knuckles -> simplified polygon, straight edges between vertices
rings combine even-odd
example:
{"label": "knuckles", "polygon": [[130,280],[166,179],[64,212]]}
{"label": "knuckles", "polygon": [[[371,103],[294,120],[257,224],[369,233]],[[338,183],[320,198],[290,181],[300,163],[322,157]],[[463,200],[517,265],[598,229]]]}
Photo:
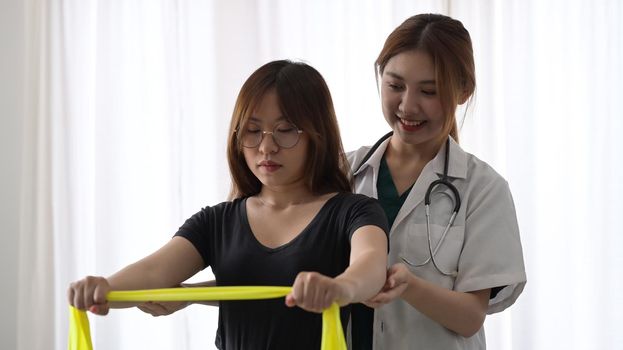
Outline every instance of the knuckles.
{"label": "knuckles", "polygon": [[318,313],[329,307],[336,298],[336,292],[331,283],[332,279],[317,272],[300,272],[295,279],[295,282],[293,288],[293,295],[297,305],[307,311]]}
{"label": "knuckles", "polygon": [[83,309],[96,303],[94,292],[98,287],[108,286],[107,280],[103,277],[91,276],[86,276],[85,278],[70,283],[67,293],[70,304],[80,309]]}

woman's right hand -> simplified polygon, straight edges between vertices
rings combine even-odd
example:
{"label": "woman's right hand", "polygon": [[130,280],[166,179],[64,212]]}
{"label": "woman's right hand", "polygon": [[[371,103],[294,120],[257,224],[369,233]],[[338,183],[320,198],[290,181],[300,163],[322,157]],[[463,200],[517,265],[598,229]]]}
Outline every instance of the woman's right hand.
{"label": "woman's right hand", "polygon": [[330,307],[332,303],[336,302],[341,306],[351,303],[353,293],[350,289],[349,284],[337,278],[331,278],[316,272],[300,272],[296,277],[290,293],[286,296],[285,301],[286,306],[291,307],[297,306],[307,311],[321,313],[326,309]]}
{"label": "woman's right hand", "polygon": [[108,314],[109,310],[109,306],[106,297],[111,288],[108,282],[104,277],[92,276],[88,276],[83,279],[71,283],[68,290],[68,300],[71,305],[81,310],[88,310],[95,314],[102,315]]}

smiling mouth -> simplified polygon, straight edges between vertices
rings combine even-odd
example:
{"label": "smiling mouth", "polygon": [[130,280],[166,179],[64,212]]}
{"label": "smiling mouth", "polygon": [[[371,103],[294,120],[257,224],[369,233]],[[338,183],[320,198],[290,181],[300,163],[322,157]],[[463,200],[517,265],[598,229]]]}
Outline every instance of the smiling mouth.
{"label": "smiling mouth", "polygon": [[401,123],[402,124],[409,127],[417,127],[425,123],[427,121],[420,120],[422,121],[408,120],[398,117],[398,118]]}

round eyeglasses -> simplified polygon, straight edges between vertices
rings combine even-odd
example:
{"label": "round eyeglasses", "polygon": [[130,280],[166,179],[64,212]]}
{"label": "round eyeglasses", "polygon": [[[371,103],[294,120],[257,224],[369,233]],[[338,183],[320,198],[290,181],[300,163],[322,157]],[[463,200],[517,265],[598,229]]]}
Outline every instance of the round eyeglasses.
{"label": "round eyeglasses", "polygon": [[273,131],[263,131],[259,126],[252,124],[248,125],[240,130],[240,135],[243,147],[254,148],[260,146],[265,134],[270,134],[272,137],[274,142],[280,147],[285,149],[294,147],[298,143],[300,136],[298,136],[304,132],[297,128],[294,124],[288,123],[280,123],[274,126]]}

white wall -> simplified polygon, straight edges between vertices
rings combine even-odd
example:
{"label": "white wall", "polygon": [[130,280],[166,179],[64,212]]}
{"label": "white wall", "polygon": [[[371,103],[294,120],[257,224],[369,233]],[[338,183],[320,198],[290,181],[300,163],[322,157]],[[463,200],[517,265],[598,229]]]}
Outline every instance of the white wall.
{"label": "white wall", "polygon": [[22,104],[24,95],[24,66],[23,62],[24,34],[24,6],[21,0],[0,0],[0,7],[0,279],[1,283],[0,292],[0,349],[16,349],[17,283],[18,245],[19,239],[18,230],[19,219],[18,215],[19,205],[20,171],[21,165],[20,160],[22,133],[21,123],[24,109]]}

